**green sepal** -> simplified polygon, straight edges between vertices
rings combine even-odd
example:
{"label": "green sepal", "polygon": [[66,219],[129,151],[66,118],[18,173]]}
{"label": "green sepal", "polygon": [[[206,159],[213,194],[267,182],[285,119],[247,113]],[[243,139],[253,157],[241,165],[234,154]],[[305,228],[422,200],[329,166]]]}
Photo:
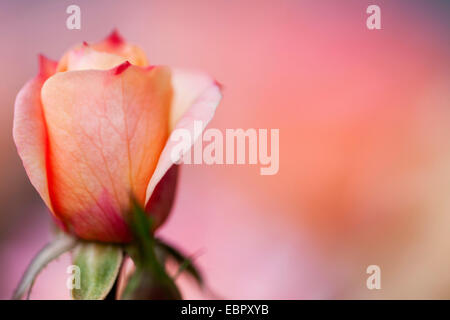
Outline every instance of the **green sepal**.
{"label": "green sepal", "polygon": [[192,259],[186,256],[173,246],[160,239],[155,239],[156,241],[157,248],[163,252],[167,256],[173,259],[178,263],[179,267],[177,274],[179,274],[185,271],[193,277],[196,281],[200,287],[203,287],[204,281],[201,273],[194,263],[193,263]]}
{"label": "green sepal", "polygon": [[132,198],[132,208],[129,221],[129,227],[133,234],[134,240],[132,244],[127,247],[127,252],[137,268],[129,280],[122,295],[121,299],[137,299],[141,300],[146,299],[152,300],[161,299],[181,299],[181,295],[173,279],[167,273],[164,266],[160,261],[155,250],[156,242],[154,237],[151,231],[153,222],[147,215],[143,208]]}
{"label": "green sepal", "polygon": [[71,291],[72,299],[79,300],[101,300],[105,298],[112,288],[118,276],[123,259],[123,247],[118,245],[93,242],[87,242],[81,241],[75,248],[73,255],[73,264],[79,268],[80,283],[79,288],[75,285]]}
{"label": "green sepal", "polygon": [[27,268],[14,292],[12,299],[21,299],[27,291],[27,299],[29,298],[31,291],[32,287],[37,276],[43,269],[46,265],[58,257],[62,254],[72,249],[76,245],[77,241],[76,239],[66,234],[62,233],[56,238],[45,246],[32,260]]}

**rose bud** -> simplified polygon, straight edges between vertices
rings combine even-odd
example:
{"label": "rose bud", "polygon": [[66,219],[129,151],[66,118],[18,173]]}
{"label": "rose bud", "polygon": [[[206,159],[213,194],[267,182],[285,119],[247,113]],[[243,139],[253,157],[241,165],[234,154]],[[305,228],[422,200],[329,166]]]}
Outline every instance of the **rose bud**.
{"label": "rose bud", "polygon": [[171,133],[179,127],[192,131],[194,121],[202,121],[204,127],[210,121],[221,98],[220,88],[212,78],[202,73],[187,72],[160,66],[150,66],[142,50],[126,42],[115,32],[103,41],[90,45],[85,43],[70,50],[57,63],[40,56],[40,73],[22,88],[16,97],[13,134],[18,151],[30,180],[50,210],[54,218],[65,231],[83,239],[110,242],[129,242],[132,236],[126,222],[132,196],[153,217],[157,228],[164,221],[170,211],[177,174],[177,169],[171,151],[177,143],[170,139]]}

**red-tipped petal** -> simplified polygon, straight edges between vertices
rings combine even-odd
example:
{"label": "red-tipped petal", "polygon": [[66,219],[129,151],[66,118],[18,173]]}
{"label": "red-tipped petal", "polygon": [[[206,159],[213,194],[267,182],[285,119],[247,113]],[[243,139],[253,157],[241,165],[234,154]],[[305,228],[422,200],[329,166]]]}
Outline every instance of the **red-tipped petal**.
{"label": "red-tipped petal", "polygon": [[44,77],[42,78],[47,78],[54,74],[56,72],[56,68],[58,63],[59,62],[51,60],[44,56],[45,55],[40,54],[38,57],[39,63],[39,76]]}
{"label": "red-tipped petal", "polygon": [[76,46],[66,52],[60,60],[57,69],[58,72],[78,70],[105,70],[113,68],[126,61],[129,61],[132,65],[144,67],[150,66],[145,54],[139,47],[125,42],[115,29],[107,38],[99,42],[92,44],[84,43]]}
{"label": "red-tipped petal", "polygon": [[121,36],[117,29],[115,29],[103,40],[106,44],[107,43],[112,46],[119,46],[124,44],[125,42],[124,38]]}
{"label": "red-tipped petal", "polygon": [[144,67],[149,65],[148,61],[144,52],[140,48],[125,41],[116,29],[105,39],[90,46],[98,51],[116,55],[120,56],[128,60],[131,64]]}

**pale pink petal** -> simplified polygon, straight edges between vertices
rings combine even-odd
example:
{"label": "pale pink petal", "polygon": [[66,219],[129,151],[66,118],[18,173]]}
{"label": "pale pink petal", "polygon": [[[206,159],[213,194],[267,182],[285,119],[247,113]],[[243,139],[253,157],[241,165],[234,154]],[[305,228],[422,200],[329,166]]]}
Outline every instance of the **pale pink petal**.
{"label": "pale pink petal", "polygon": [[56,69],[56,62],[49,60],[43,56],[40,56],[40,72],[36,77],[25,84],[16,97],[15,105],[13,131],[13,135],[16,146],[28,176],[32,184],[36,189],[48,207],[52,209],[49,195],[46,168],[47,134],[43,114],[41,100],[41,88],[48,77],[55,73]]}
{"label": "pale pink petal", "polygon": [[[191,147],[199,137],[194,137],[194,121],[201,121],[204,129],[213,117],[216,109],[222,97],[220,86],[214,79],[203,73],[189,72],[177,70],[172,70],[173,101],[171,106],[170,123],[171,132],[177,129],[187,129],[194,138]],[[183,156],[181,153],[179,158],[174,158],[172,154],[172,149],[179,143],[169,138],[160,156],[156,169],[147,187],[146,198],[146,203],[150,198],[152,193],[159,182],[166,173],[171,167],[175,163]]]}

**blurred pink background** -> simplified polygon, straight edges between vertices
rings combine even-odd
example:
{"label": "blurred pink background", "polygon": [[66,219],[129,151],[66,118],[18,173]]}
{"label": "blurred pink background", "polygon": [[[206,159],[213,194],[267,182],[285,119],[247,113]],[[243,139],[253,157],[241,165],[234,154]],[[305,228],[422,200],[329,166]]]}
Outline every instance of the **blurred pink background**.
{"label": "blurred pink background", "polygon": [[[385,298],[450,298],[450,106],[450,1],[319,0],[289,1],[79,1],[24,1],[2,0],[0,4],[0,68],[4,76],[0,89],[0,141],[2,153],[0,160],[0,299],[7,299],[33,255],[50,239],[49,216],[43,203],[29,182],[15,149],[11,134],[14,99],[21,86],[37,72],[37,53],[59,60],[65,50],[77,42],[102,40],[115,26],[127,40],[143,47],[152,63],[207,71],[224,85],[224,97],[210,128],[280,128],[280,171],[274,176],[259,176],[259,165],[183,166],[174,212],[159,234],[188,253],[203,252],[197,260],[212,290],[218,297],[241,299]],[[66,255],[48,266],[37,281],[31,299],[68,299],[66,266],[70,264],[70,257]],[[371,3],[381,6],[382,30],[369,31],[366,27],[366,9]],[[67,7],[70,3],[81,6],[82,30],[68,30],[65,25]],[[382,273],[382,290],[366,289],[366,267],[372,264],[380,265]],[[196,289],[187,278],[180,278],[185,298],[211,298]]]}

